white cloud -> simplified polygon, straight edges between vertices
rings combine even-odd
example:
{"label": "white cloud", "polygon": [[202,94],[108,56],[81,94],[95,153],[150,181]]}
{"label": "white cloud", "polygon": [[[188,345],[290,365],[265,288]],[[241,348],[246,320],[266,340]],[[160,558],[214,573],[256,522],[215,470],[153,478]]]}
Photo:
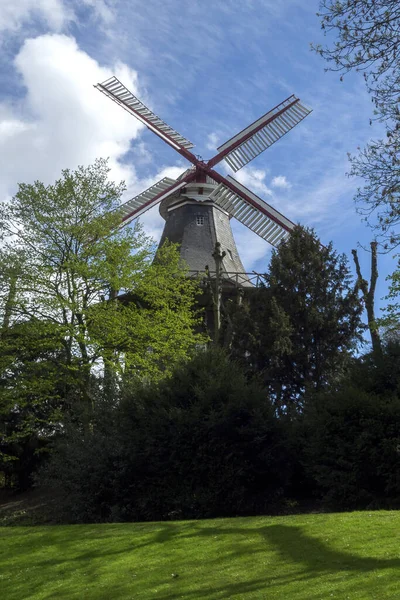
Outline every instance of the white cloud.
{"label": "white cloud", "polygon": [[274,177],[271,182],[271,186],[274,187],[284,189],[289,189],[293,186],[292,185],[288,180],[287,182],[286,176],[279,175],[279,176]]}
{"label": "white cloud", "polygon": [[[58,177],[62,168],[75,168],[80,164],[86,165],[92,163],[96,157],[110,157],[111,175],[116,180],[125,179],[129,187],[136,179],[134,168],[123,164],[121,160],[130,147],[131,140],[137,137],[142,125],[94,88],[93,84],[102,81],[111,76],[112,71],[101,66],[87,54],[79,49],[74,39],[63,35],[47,34],[25,42],[15,60],[15,65],[26,88],[26,96],[12,104],[0,104],[0,144],[0,162],[3,174],[0,184],[1,197],[15,193],[17,182],[28,182],[38,179],[48,183]],[[134,93],[137,87],[137,73],[120,62],[113,70]]]}
{"label": "white cloud", "polygon": [[[37,179],[49,183],[58,178],[63,168],[76,168],[79,164],[88,165],[98,157],[110,157],[111,178],[117,181],[124,179],[127,185],[124,201],[132,198],[164,177],[177,178],[185,169],[186,165],[164,166],[153,175],[139,179],[133,166],[122,162],[129,149],[135,158],[140,157],[142,163],[151,163],[151,154],[138,136],[143,127],[138,121],[95,89],[92,85],[106,79],[112,75],[112,71],[100,65],[86,53],[79,49],[75,40],[64,35],[47,34],[25,42],[15,60],[15,66],[26,89],[26,95],[15,103],[0,104],[0,163],[2,167],[2,178],[0,182],[0,199],[7,199],[15,193],[19,182],[29,183]],[[141,220],[147,234],[158,240],[162,232],[164,222],[156,207],[143,216]],[[138,87],[137,73],[119,62],[112,70],[136,95]]]}
{"label": "white cloud", "polygon": [[251,272],[254,268],[257,262],[264,258],[267,263],[267,258],[273,247],[267,242],[238,221],[232,220],[231,224],[238,251],[246,272]]}
{"label": "white cloud", "polygon": [[23,132],[35,129],[35,125],[19,121],[10,116],[9,118],[2,121],[0,121],[0,138],[4,143],[7,139],[11,139],[15,136]]}
{"label": "white cloud", "polygon": [[218,135],[214,132],[213,132],[207,136],[206,148],[211,151],[215,151],[217,147],[219,140],[219,139]]}
{"label": "white cloud", "polygon": [[136,165],[146,165],[152,162],[152,155],[147,144],[142,141],[138,141],[132,149],[134,156],[134,161]]}
{"label": "white cloud", "polygon": [[272,192],[265,183],[265,179],[267,174],[267,170],[258,169],[248,166],[247,166],[235,174],[235,178],[241,183],[255,193],[264,196],[266,195],[271,196]]}
{"label": "white cloud", "polygon": [[185,171],[187,167],[185,166],[164,166],[155,176],[155,181],[157,181],[165,177],[168,177],[172,179],[176,179]]}
{"label": "white cloud", "polygon": [[52,30],[61,31],[67,21],[73,19],[73,11],[66,7],[61,0],[1,0],[0,7],[0,31],[10,30],[11,31],[17,31],[26,22],[34,17],[39,17],[45,20],[48,27]]}
{"label": "white cloud", "polygon": [[144,232],[149,236],[157,243],[159,242],[165,223],[159,212],[159,205],[155,206],[141,216],[139,220],[143,227]]}
{"label": "white cloud", "polygon": [[115,14],[112,9],[109,5],[106,0],[83,0],[84,4],[92,8],[96,17],[100,19],[104,24],[109,25],[115,21]]}
{"label": "white cloud", "polygon": [[357,186],[357,182],[344,176],[346,166],[342,162],[335,166],[331,165],[331,172],[309,185],[302,186],[292,197],[285,196],[277,199],[273,204],[275,208],[293,221],[299,222],[303,225],[315,226],[319,235],[331,236],[339,231],[343,233],[347,229],[353,226],[359,219],[354,210],[353,196]]}

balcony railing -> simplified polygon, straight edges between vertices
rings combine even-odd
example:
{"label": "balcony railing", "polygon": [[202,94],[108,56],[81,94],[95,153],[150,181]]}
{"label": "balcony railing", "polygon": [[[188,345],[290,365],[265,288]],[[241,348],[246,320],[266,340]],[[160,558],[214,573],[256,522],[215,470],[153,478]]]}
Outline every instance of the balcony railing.
{"label": "balcony railing", "polygon": [[[220,275],[221,279],[227,283],[231,284],[236,287],[255,288],[261,287],[265,280],[263,276],[254,272],[249,273],[241,272],[221,272]],[[207,280],[208,278],[215,279],[216,275],[216,271],[208,271],[208,276],[205,271],[195,270],[188,270],[188,276],[190,277]]]}

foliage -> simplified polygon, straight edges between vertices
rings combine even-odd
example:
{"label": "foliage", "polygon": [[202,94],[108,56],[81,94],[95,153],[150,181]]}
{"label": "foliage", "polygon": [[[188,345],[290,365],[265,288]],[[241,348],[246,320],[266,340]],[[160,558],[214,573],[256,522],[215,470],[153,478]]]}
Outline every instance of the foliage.
{"label": "foliage", "polygon": [[139,598],[145,600],[177,598],[251,600],[265,598],[303,600],[335,597],[350,600],[394,600],[398,595],[399,581],[398,532],[400,524],[399,511],[342,514],[319,514],[284,517],[264,517],[182,522],[40,527],[14,527],[1,529],[0,563],[3,595],[8,600],[37,600],[60,597],[75,599],[98,600]]}
{"label": "foliage", "polygon": [[[54,184],[46,187],[38,181],[31,185],[22,184],[13,201],[2,206],[3,233],[6,240],[4,254],[18,249],[24,257],[24,264],[17,281],[17,292],[12,308],[14,322],[20,320],[37,320],[54,326],[54,333],[63,347],[66,368],[75,377],[79,370],[83,378],[82,387],[86,385],[91,371],[100,359],[120,368],[121,363],[109,356],[116,350],[124,351],[124,362],[144,365],[147,359],[153,369],[155,362],[170,364],[175,349],[180,349],[180,359],[197,340],[192,334],[192,327],[196,322],[191,309],[196,291],[195,284],[187,280],[179,267],[177,253],[173,247],[166,247],[159,252],[159,260],[151,266],[153,255],[149,242],[137,229],[117,228],[120,217],[117,209],[123,186],[108,181],[109,169],[105,160],[99,160],[88,168],[79,167],[75,172],[63,170],[62,178]],[[118,289],[134,296],[134,302],[113,302]],[[172,343],[166,348],[156,344],[158,339],[165,341],[168,336]],[[143,352],[144,347],[152,347],[152,352]],[[143,311],[139,305],[146,304]]]}
{"label": "foliage", "polygon": [[324,248],[313,232],[297,226],[289,237],[273,252],[268,274],[264,275],[265,286],[254,292],[246,309],[236,315],[236,335],[233,343],[232,354],[246,364],[250,373],[261,377],[280,410],[302,410],[305,397],[313,391],[321,391],[340,376],[359,338],[361,329],[360,316],[362,308],[353,285],[346,258],[335,253],[331,244]]}
{"label": "foliage", "polygon": [[75,430],[62,437],[56,447],[46,478],[63,491],[59,509],[70,521],[135,520],[205,517],[224,515],[258,513],[278,509],[291,469],[286,450],[284,434],[271,406],[258,386],[248,383],[241,373],[221,352],[214,350],[201,353],[190,362],[177,369],[170,378],[153,385],[129,386],[120,405],[110,410],[105,418],[100,411],[93,431],[84,433]]}
{"label": "foliage", "polygon": [[394,334],[400,330],[400,258],[397,254],[397,269],[387,278],[390,282],[389,287],[389,292],[385,299],[389,301],[383,310],[383,316],[380,322],[381,326]]}
{"label": "foliage", "polygon": [[[11,203],[3,203],[1,213],[6,252],[17,248],[24,256],[24,268],[17,281],[17,293],[12,309],[14,320],[25,320],[34,319],[54,325],[54,335],[58,335],[65,352],[66,369],[71,373],[80,371],[83,375],[83,388],[87,381],[91,367],[101,355],[102,347],[101,341],[89,338],[89,322],[92,317],[91,306],[99,303],[102,297],[109,297],[112,289],[116,290],[133,283],[148,256],[148,250],[140,248],[141,243],[132,232],[126,230],[122,233],[114,229],[119,215],[113,211],[123,190],[122,184],[117,186],[107,180],[109,170],[105,161],[97,161],[95,165],[87,168],[79,167],[76,172],[63,171],[62,178],[52,185],[46,187],[43,183],[21,184],[18,192]],[[135,256],[131,255],[131,251],[140,250]]]}
{"label": "foliage", "polygon": [[400,115],[399,100],[400,78],[400,57],[398,50],[400,43],[400,9],[398,0],[322,0],[320,14],[321,24],[326,33],[336,33],[336,41],[327,47],[317,46],[313,48],[328,62],[328,69],[345,73],[354,70],[363,72],[365,84],[375,106],[375,118],[385,124],[386,138],[370,142],[357,156],[351,158],[351,175],[361,176],[365,181],[365,188],[359,189],[356,197],[362,214],[371,217],[373,213],[377,213],[377,227],[385,236],[387,245],[399,244],[400,236],[397,230],[400,220],[399,204],[400,194],[399,180],[400,174]]}
{"label": "foliage", "polygon": [[[124,364],[139,364],[142,370],[147,361],[153,370],[156,362],[170,363],[175,349],[180,349],[180,358],[196,341],[191,327],[196,322],[191,310],[196,290],[196,285],[187,280],[179,267],[177,254],[173,247],[164,248],[159,254],[159,260],[151,266],[153,255],[150,243],[137,229],[118,228],[119,218],[118,203],[124,188],[109,181],[107,162],[99,159],[95,164],[86,168],[80,167],[74,172],[63,170],[62,178],[53,185],[45,187],[42,183],[22,184],[12,202],[2,206],[3,233],[6,240],[4,253],[19,250],[24,257],[24,265],[17,282],[17,292],[12,309],[14,320],[36,319],[53,325],[64,350],[66,370],[75,378],[80,373],[83,394],[89,395],[88,382],[94,366],[101,360],[116,368],[121,366],[115,355],[115,349],[124,352]],[[119,289],[135,295],[136,302],[114,302],[113,298]],[[145,347],[152,347],[152,352],[142,352]],[[172,342],[165,347],[167,337]],[[141,311],[140,303],[147,304]]]}
{"label": "foliage", "polygon": [[180,265],[176,247],[166,244],[158,253],[154,262],[154,247],[138,228],[120,228],[119,201],[125,185],[109,182],[107,161],[100,159],[87,168],[79,167],[76,171],[64,170],[59,181],[47,186],[40,182],[21,184],[13,200],[2,204],[0,210],[1,235],[3,242],[0,258],[2,290],[0,297],[1,338],[0,367],[1,412],[4,417],[2,443],[14,448],[15,436],[45,435],[48,428],[54,433],[59,425],[62,412],[76,403],[85,405],[86,416],[80,408],[80,416],[89,423],[100,379],[104,376],[104,392],[110,392],[123,374],[140,379],[159,378],[169,374],[174,365],[190,356],[197,344],[204,342],[204,336],[194,332],[198,319],[193,308],[197,291],[197,283],[188,279]]}
{"label": "foliage", "polygon": [[51,458],[40,481],[56,492],[57,502],[52,514],[65,522],[89,522],[145,520],[262,514],[286,510],[291,507],[317,507],[341,509],[398,507],[400,476],[398,457],[400,442],[400,396],[399,345],[391,341],[386,344],[382,361],[378,363],[372,354],[352,361],[346,378],[323,390],[305,394],[302,412],[294,417],[278,416],[272,404],[258,385],[245,379],[239,368],[215,348],[201,353],[185,365],[175,370],[171,377],[154,384],[127,384],[122,399],[107,400],[100,394],[90,429],[81,427],[79,418],[69,423],[55,441]]}
{"label": "foliage", "polygon": [[349,372],[349,375],[352,386],[358,389],[362,392],[388,398],[396,397],[400,399],[400,339],[392,334],[387,332],[383,337],[382,344],[382,355],[377,359],[376,355],[372,352],[358,358],[353,364]]}
{"label": "foliage", "polygon": [[400,342],[392,336],[384,336],[382,340],[382,353],[378,355],[373,351],[353,360],[346,375],[335,388],[309,399],[297,429],[297,453],[305,471],[308,490],[317,495],[324,507],[332,509],[377,508],[398,507],[400,484],[399,454],[400,444]]}
{"label": "foliage", "polygon": [[6,487],[16,487],[21,490],[29,488],[31,473],[37,466],[45,446],[47,437],[53,435],[59,426],[63,408],[64,382],[59,369],[59,364],[62,359],[62,348],[54,337],[52,327],[43,322],[29,321],[17,324],[3,332],[1,339],[0,368],[0,470],[4,472],[6,479]]}
{"label": "foliage", "polygon": [[324,504],[332,509],[399,508],[400,486],[400,466],[399,462],[400,442],[400,398],[379,396],[348,386],[338,391],[316,397],[307,407],[304,418],[308,435],[305,446],[306,460],[306,467],[312,474],[320,490]]}

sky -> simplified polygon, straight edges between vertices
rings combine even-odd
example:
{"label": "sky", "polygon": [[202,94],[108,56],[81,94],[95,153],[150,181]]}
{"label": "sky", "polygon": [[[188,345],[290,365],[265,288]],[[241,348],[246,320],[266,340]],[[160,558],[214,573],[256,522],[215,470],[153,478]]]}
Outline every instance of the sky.
{"label": "sky", "polygon": [[[39,180],[49,184],[59,177],[62,169],[91,164],[98,157],[109,157],[112,179],[126,181],[125,201],[165,176],[176,178],[189,164],[131,116],[92,87],[114,74],[166,122],[195,144],[193,152],[208,160],[216,153],[216,148],[294,92],[313,112],[294,129],[235,175],[238,180],[295,222],[314,228],[324,244],[332,241],[335,249],[351,258],[351,249],[358,247],[364,277],[369,278],[369,255],[365,250],[374,235],[356,212],[353,199],[356,188],[363,183],[345,175],[350,170],[347,155],[381,134],[378,124],[369,125],[373,108],[361,75],[350,73],[341,82],[338,73],[325,72],[326,63],[310,50],[310,43],[326,43],[316,14],[319,1],[306,0],[122,0],[0,0],[0,199],[12,199],[18,183]],[[266,272],[271,246],[238,222],[231,223],[241,258],[247,271]],[[392,256],[380,256],[377,304],[383,306],[388,287],[384,277],[395,268]],[[159,240],[164,222],[155,207],[141,218],[146,232]],[[221,164],[217,168],[226,175],[230,169]]]}

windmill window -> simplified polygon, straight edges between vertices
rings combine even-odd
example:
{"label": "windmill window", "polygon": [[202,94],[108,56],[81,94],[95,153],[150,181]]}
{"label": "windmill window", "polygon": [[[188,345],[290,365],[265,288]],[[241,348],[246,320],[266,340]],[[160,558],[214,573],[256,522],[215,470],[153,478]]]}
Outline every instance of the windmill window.
{"label": "windmill window", "polygon": [[232,261],[233,259],[233,255],[231,250],[229,249],[227,249],[228,253],[229,256]]}
{"label": "windmill window", "polygon": [[204,225],[204,216],[202,215],[197,215],[196,218],[196,224],[200,226]]}

